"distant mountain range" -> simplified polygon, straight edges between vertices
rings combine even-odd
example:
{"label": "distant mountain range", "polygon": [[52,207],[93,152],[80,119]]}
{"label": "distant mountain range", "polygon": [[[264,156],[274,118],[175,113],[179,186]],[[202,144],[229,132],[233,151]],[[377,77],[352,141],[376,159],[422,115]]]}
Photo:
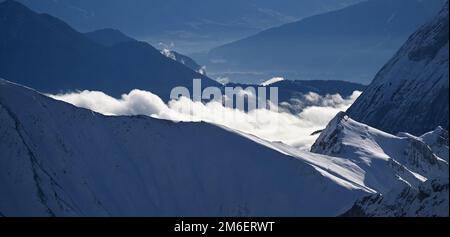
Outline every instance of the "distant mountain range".
{"label": "distant mountain range", "polygon": [[[172,88],[179,86],[192,87],[192,79],[197,78],[203,79],[202,87],[213,86],[224,88],[221,84],[207,77],[205,69],[189,57],[167,49],[161,51],[157,50],[147,43],[139,41],[115,29],[103,29],[86,33],[79,33],[63,22],[49,15],[35,13],[19,3],[11,0],[0,4],[0,11],[4,17],[0,20],[0,30],[4,33],[0,34],[0,76],[15,82],[23,84],[47,93],[56,93],[80,90],[97,90],[116,97],[135,89],[140,89],[150,91],[167,101]],[[344,96],[350,94],[355,90],[362,90],[363,86],[359,84],[335,81],[323,81],[293,82],[286,81],[276,84],[281,90],[280,97],[284,102],[292,98],[298,98],[299,94],[314,92],[323,95],[330,93],[338,93]]]}
{"label": "distant mountain range", "polygon": [[175,51],[167,49],[162,49],[161,52],[163,55],[180,63],[203,75],[206,75],[206,69],[205,67],[200,65],[195,61],[191,58],[187,56],[181,54]]}
{"label": "distant mountain range", "polygon": [[383,68],[362,95],[347,112],[352,118],[369,125],[391,133],[408,132],[419,135],[440,126],[448,130],[449,122],[449,34],[448,1],[445,7],[434,20],[425,25],[415,32],[397,53]]}
{"label": "distant mountain range", "polygon": [[[355,92],[361,92],[365,90],[366,86],[361,84],[343,81],[335,81],[331,80],[325,81],[317,81],[313,80],[309,81],[297,81],[283,80],[265,85],[255,85],[249,84],[229,83],[225,86],[234,87],[240,87],[244,89],[248,87],[257,87],[266,86],[266,95],[270,95],[270,88],[278,88],[278,99],[280,108],[293,114],[299,114],[307,107],[317,105],[306,100],[305,99],[305,95],[312,93],[322,96],[331,95],[339,95],[343,98],[350,97]],[[256,95],[258,95],[258,91],[256,91]]]}
{"label": "distant mountain range", "polygon": [[279,76],[292,80],[320,79],[331,80],[344,80],[362,83],[369,83],[376,73],[383,65],[415,30],[434,16],[444,4],[444,0],[369,0],[335,11],[321,14],[292,23],[269,29],[244,39],[215,48],[205,55],[198,54],[193,57],[207,66],[212,75],[219,77],[227,77],[236,82],[255,80],[264,76],[268,78]]}
{"label": "distant mountain range", "polygon": [[[32,87],[44,92],[54,93],[77,90],[100,90],[111,95],[118,96],[131,90],[138,88],[151,91],[167,100],[173,87],[180,86],[192,87],[192,79],[197,78],[203,79],[203,86],[221,86],[220,84],[174,60],[168,58],[147,43],[130,40],[119,32],[113,31],[99,31],[85,35],[76,31],[65,23],[49,15],[35,13],[16,1],[8,0],[0,4],[0,32],[0,76],[19,83]],[[111,33],[115,33],[115,37],[109,37]]]}
{"label": "distant mountain range", "polygon": [[[113,46],[122,43],[137,42],[139,41],[125,34],[118,30],[108,28],[85,33],[86,36],[92,40],[105,46]],[[194,70],[195,71],[205,75],[206,73],[205,69],[192,59],[186,56],[171,50],[167,49],[162,49],[161,52],[163,55],[180,63]]]}
{"label": "distant mountain range", "polygon": [[[45,14],[37,14],[17,2],[9,0],[0,4],[0,76],[10,80],[0,80],[0,216],[184,216],[257,216],[352,216],[449,216],[449,174],[448,95],[449,91],[448,56],[449,5],[447,1],[436,16],[413,33],[397,53],[382,69],[367,89],[356,83],[333,81],[292,81],[275,78],[265,82],[265,86],[278,86],[287,100],[294,95],[307,92],[351,94],[354,89],[366,89],[349,111],[339,113],[324,129],[308,152],[280,142],[272,142],[222,126],[199,122],[174,122],[142,116],[107,116],[53,99],[42,93],[79,89],[99,90],[115,95],[137,88],[149,90],[163,97],[173,85],[191,85],[193,76],[201,78],[206,86],[219,84],[181,62],[182,56],[160,51],[145,43],[137,41],[118,31],[108,29],[86,34],[79,33],[60,20]],[[371,0],[364,4],[376,4]]]}
{"label": "distant mountain range", "polygon": [[175,43],[173,50],[185,53],[202,50],[251,35],[265,29],[316,14],[344,7],[362,0],[246,0],[211,1],[207,0],[135,0],[131,1],[115,0],[61,0],[57,1],[49,0],[18,0],[23,4],[40,13],[47,13],[57,17],[67,22],[78,30],[84,32],[107,28],[114,28],[141,40],[147,39],[152,45],[156,45],[160,42]]}

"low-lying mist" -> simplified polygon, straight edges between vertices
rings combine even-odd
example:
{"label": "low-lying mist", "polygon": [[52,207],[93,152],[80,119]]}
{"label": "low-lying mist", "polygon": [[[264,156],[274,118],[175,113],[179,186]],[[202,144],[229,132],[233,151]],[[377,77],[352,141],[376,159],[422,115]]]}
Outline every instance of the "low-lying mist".
{"label": "low-lying mist", "polygon": [[245,112],[241,110],[226,107],[217,102],[202,103],[193,101],[185,97],[165,103],[160,97],[147,91],[139,90],[134,90],[118,99],[98,91],[86,91],[54,95],[48,95],[55,99],[67,102],[76,106],[89,109],[107,115],[146,115],[156,118],[177,121],[203,121],[224,126],[234,130],[254,135],[266,140],[274,142],[281,142],[297,148],[308,150],[319,135],[312,135],[314,132],[325,128],[327,124],[338,112],[347,110],[362,92],[356,91],[348,98],[344,98],[338,94],[323,96],[311,92],[298,99],[308,105],[300,113],[294,114],[280,110],[274,111],[267,109],[258,109]]}

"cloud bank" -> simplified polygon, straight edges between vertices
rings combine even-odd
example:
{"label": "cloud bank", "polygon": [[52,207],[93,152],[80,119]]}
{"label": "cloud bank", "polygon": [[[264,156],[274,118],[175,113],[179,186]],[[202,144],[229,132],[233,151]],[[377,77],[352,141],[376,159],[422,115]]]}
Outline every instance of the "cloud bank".
{"label": "cloud bank", "polygon": [[76,106],[89,109],[107,115],[146,115],[156,118],[177,121],[203,121],[221,125],[242,132],[254,135],[272,142],[281,142],[300,149],[309,149],[319,135],[310,135],[314,132],[325,128],[327,124],[338,112],[347,110],[362,92],[355,91],[349,98],[342,98],[339,94],[323,96],[313,93],[309,93],[298,99],[309,106],[304,107],[301,112],[294,114],[282,111],[273,111],[266,109],[258,109],[247,112],[225,107],[221,103],[213,102],[208,103],[194,102],[190,99],[185,97],[165,103],[156,95],[150,92],[141,90],[134,90],[118,99],[97,91],[86,91],[64,94],[48,95],[52,98],[70,103]]}

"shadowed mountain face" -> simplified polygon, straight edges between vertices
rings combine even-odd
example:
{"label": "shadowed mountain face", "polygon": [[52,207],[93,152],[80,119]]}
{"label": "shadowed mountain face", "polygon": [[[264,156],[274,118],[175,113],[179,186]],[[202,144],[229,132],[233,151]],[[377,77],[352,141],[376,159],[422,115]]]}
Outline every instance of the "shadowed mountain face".
{"label": "shadowed mountain face", "polygon": [[[105,46],[113,46],[117,44],[131,42],[138,42],[138,40],[132,38],[126,35],[119,30],[111,29],[108,28],[85,33],[85,36],[96,42]],[[206,73],[202,66],[198,64],[192,59],[184,55],[178,53],[174,51],[171,51],[167,49],[164,49],[160,52],[165,56],[174,60],[199,73],[205,75]]]}
{"label": "shadowed mountain face", "polygon": [[185,54],[193,51],[209,49],[211,45],[215,46],[253,34],[268,28],[290,22],[305,17],[343,7],[362,0],[285,0],[281,1],[271,0],[235,0],[221,1],[199,0],[134,0],[130,1],[116,0],[61,0],[57,1],[49,0],[19,0],[23,3],[38,12],[48,13],[64,20],[82,32],[106,28],[114,28],[139,39],[148,39],[151,44],[155,45],[160,42],[175,43],[175,50]]}
{"label": "shadowed mountain face", "polygon": [[383,68],[362,95],[348,111],[349,115],[353,118],[369,125],[391,133],[408,132],[418,135],[431,130],[438,126],[448,129],[449,117],[449,75],[448,71],[449,65],[449,22],[448,1],[437,17],[414,33],[398,52]]}
{"label": "shadowed mountain face", "polygon": [[348,80],[363,83],[368,83],[382,66],[415,30],[434,16],[443,5],[444,0],[431,0],[427,1],[413,0],[369,0],[343,9],[311,17],[300,21],[269,29],[250,37],[213,49],[206,55],[197,55],[197,60],[207,65],[211,75],[215,74],[225,76],[231,72],[240,72],[242,75],[234,75],[238,80],[240,76],[246,79],[252,79],[246,73],[279,73],[271,76],[283,76],[291,80],[316,79],[325,79]]}
{"label": "shadowed mountain face", "polygon": [[138,41],[128,36],[117,30],[111,29],[103,29],[94,31],[86,33],[85,32],[85,36],[96,42],[106,46],[112,46],[116,44],[129,42],[133,42]]}
{"label": "shadowed mountain face", "polygon": [[[105,29],[83,34],[79,33],[63,22],[49,15],[35,13],[15,1],[8,1],[0,4],[0,10],[3,17],[0,22],[0,29],[4,32],[0,36],[1,47],[0,56],[0,76],[47,93],[55,93],[79,90],[98,90],[110,95],[117,97],[134,89],[146,90],[158,95],[164,100],[168,101],[171,90],[177,86],[184,86],[192,90],[192,78],[203,78],[202,87],[215,86],[222,88],[222,85],[206,77],[204,69],[190,58],[172,51],[161,51],[157,50],[147,43],[137,41],[117,30]],[[274,85],[282,89],[281,100],[286,101],[292,98],[297,98],[299,94],[314,92],[324,95],[329,93],[350,94],[356,89],[361,88],[361,85],[343,82],[323,82],[319,81],[303,82],[291,82],[285,81]]]}
{"label": "shadowed mountain face", "polygon": [[0,76],[45,92],[54,93],[72,90],[100,90],[111,95],[117,96],[136,88],[145,89],[159,95],[164,99],[168,99],[172,88],[178,86],[192,87],[192,78],[202,78],[204,86],[221,86],[218,83],[190,69],[184,65],[166,57],[150,45],[142,42],[132,41],[106,46],[95,42],[85,35],[74,30],[63,22],[51,16],[43,14],[37,14],[15,1],[7,1],[0,4],[0,32]]}

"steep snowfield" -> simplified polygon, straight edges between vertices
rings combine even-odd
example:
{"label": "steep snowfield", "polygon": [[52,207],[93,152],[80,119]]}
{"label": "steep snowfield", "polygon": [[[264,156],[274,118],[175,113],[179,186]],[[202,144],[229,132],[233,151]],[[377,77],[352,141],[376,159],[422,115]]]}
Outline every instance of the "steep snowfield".
{"label": "steep snowfield", "polygon": [[[108,117],[49,98],[32,90],[4,81],[0,81],[0,193],[0,214],[7,216],[40,216],[45,215],[68,216],[206,216],[214,215],[265,216],[334,216],[348,210],[357,198],[369,193],[368,188],[359,185],[354,181],[361,171],[352,163],[344,159],[308,154],[304,157],[283,154],[270,148],[271,144],[253,137],[249,139],[234,132],[204,123],[177,123],[140,116],[130,117]],[[322,168],[307,160],[315,160]]]}
{"label": "steep snowfield", "polygon": [[431,178],[448,177],[448,164],[443,156],[448,155],[448,134],[442,128],[418,138],[408,134],[394,136],[353,121],[342,114],[338,115],[321,135],[313,150],[324,154],[318,154],[300,150],[282,143],[269,142],[252,135],[237,132],[228,128],[204,123],[179,123],[142,116],[126,117],[122,116],[110,117],[54,100],[26,87],[0,80],[0,200],[0,214],[6,216],[254,216],[335,216],[346,212],[359,198],[379,193],[384,195],[400,188],[409,187],[415,189]]}
{"label": "steep snowfield", "polygon": [[438,127],[435,131],[426,133],[419,138],[420,139],[428,145],[430,146],[430,147],[437,156],[447,161],[448,163],[449,159],[449,135],[448,131],[447,131],[441,127]]}
{"label": "steep snowfield", "polygon": [[349,210],[342,216],[353,217],[415,217],[419,216],[438,217],[442,217],[449,216],[449,184],[448,179],[433,179],[421,184],[418,189],[416,189],[409,187],[391,192],[384,196],[377,194],[362,198]]}
{"label": "steep snowfield", "polygon": [[[444,139],[441,135],[443,132],[441,127],[432,132],[426,134],[420,138],[407,134],[401,133],[396,136],[386,133],[355,121],[342,112],[334,118],[320,136],[312,147],[311,151],[320,154],[345,158],[353,162],[365,171],[363,175],[363,185],[371,188],[383,194],[389,192],[393,189],[400,189],[404,186],[408,186],[417,187],[427,180],[435,177],[448,179],[448,139],[445,141],[435,142],[437,137]],[[430,144],[441,157],[433,153],[433,149],[426,143],[427,139]]]}
{"label": "steep snowfield", "polygon": [[406,43],[399,51],[384,67],[378,74],[372,83],[348,111],[349,115],[356,120],[390,133],[395,133],[405,131],[415,135],[419,135],[434,129],[438,126],[442,126],[448,130],[449,116],[449,106],[448,102],[449,96],[449,31],[448,2],[439,14],[429,23],[420,28],[416,33],[412,35]]}
{"label": "steep snowfield", "polygon": [[[372,172],[367,173],[364,184],[379,191],[380,193],[360,198],[344,216],[448,216],[449,198],[448,188],[449,182],[448,170],[449,152],[448,120],[449,106],[449,76],[448,72],[449,64],[449,8],[448,0],[440,13],[429,23],[420,28],[382,69],[372,83],[348,110],[348,115],[342,113],[332,121],[313,146],[312,151],[327,155],[344,156],[349,158]],[[359,121],[391,133],[399,133],[396,137],[351,120],[349,116]],[[384,186],[389,183],[398,185]]]}

